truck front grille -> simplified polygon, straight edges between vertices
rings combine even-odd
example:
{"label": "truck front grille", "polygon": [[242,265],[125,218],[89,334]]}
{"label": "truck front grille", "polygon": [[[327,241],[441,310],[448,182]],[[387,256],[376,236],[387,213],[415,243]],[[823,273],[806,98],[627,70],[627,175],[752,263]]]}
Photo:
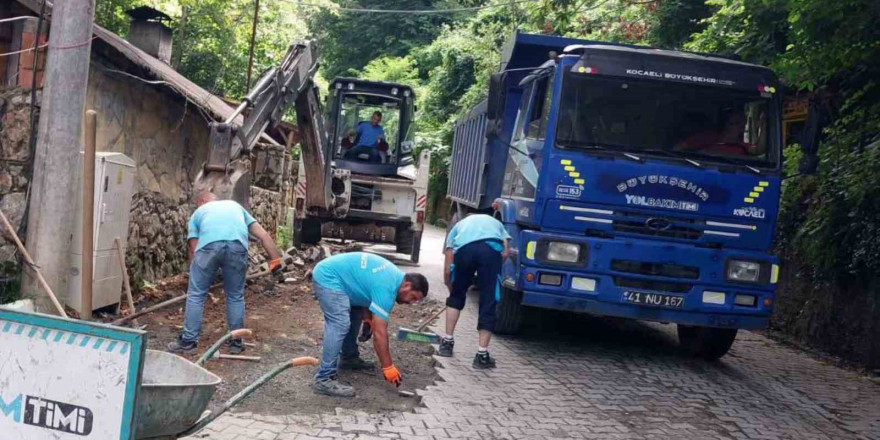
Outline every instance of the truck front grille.
{"label": "truck front grille", "polygon": [[[617,232],[659,237],[689,240],[697,240],[702,237],[703,231],[694,227],[694,220],[677,218],[670,218],[659,216],[655,216],[631,212],[615,212],[616,219],[613,220],[613,229]],[[655,225],[666,226],[664,227],[658,227]]]}
{"label": "truck front grille", "polygon": [[632,260],[625,260],[613,259],[611,262],[611,269],[615,271],[642,275],[675,278],[680,278],[695,279],[699,278],[700,271],[698,267],[670,264],[644,262]]}
{"label": "truck front grille", "polygon": [[690,291],[693,286],[689,284],[664,281],[659,281],[635,279],[622,277],[613,277],[614,284],[618,287],[655,291],[679,293],[686,293]]}

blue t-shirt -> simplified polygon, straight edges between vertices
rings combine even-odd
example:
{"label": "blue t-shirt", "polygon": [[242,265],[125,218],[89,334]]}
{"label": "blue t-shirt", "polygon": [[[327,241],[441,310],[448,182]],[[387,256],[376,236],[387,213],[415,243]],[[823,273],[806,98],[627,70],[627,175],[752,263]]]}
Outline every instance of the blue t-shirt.
{"label": "blue t-shirt", "polygon": [[371,312],[387,322],[392,308],[396,301],[398,290],[403,282],[405,274],[392,263],[386,259],[373,254],[361,252],[351,252],[337,255],[327,258],[316,265],[313,271],[313,280],[323,288],[343,292],[349,296],[351,305],[364,307],[368,307]]}
{"label": "blue t-shirt", "polygon": [[364,121],[359,123],[356,130],[359,137],[356,146],[367,147],[376,147],[378,142],[378,138],[385,136],[384,130],[380,125],[374,126],[369,122]]}
{"label": "blue t-shirt", "polygon": [[[502,242],[506,239],[511,238],[502,223],[488,215],[482,214],[475,214],[466,217],[455,224],[447,235],[446,248],[451,248],[456,253],[461,247],[470,243],[482,240],[496,240]],[[489,245],[500,252],[503,250],[503,246],[497,243],[490,242]]]}
{"label": "blue t-shirt", "polygon": [[188,224],[188,239],[198,238],[197,250],[212,242],[221,241],[239,241],[243,246],[248,247],[248,227],[256,221],[240,204],[231,200],[216,200],[203,205],[196,210],[191,217]]}

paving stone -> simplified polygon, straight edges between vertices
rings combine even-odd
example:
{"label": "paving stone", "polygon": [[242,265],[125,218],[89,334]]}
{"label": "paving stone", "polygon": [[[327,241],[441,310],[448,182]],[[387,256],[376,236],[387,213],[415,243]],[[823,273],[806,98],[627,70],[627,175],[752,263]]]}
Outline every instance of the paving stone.
{"label": "paving stone", "polygon": [[[274,416],[243,413],[222,416],[197,437],[210,440],[233,440],[244,435],[263,436],[277,440],[342,439],[346,440],[479,438],[488,439],[574,438],[583,439],[803,439],[807,440],[880,439],[880,384],[818,360],[752,332],[741,331],[730,353],[714,364],[675,354],[674,341],[658,350],[650,344],[620,346],[577,340],[556,340],[549,337],[514,338],[495,336],[490,349],[500,365],[496,370],[474,371],[471,366],[472,354],[466,347],[476,347],[476,324],[475,301],[469,301],[460,318],[456,347],[464,347],[451,358],[435,357],[442,380],[418,392],[424,406],[405,412],[375,414],[339,409],[335,414]],[[639,330],[647,341],[675,340],[674,328],[652,324],[640,324]]]}

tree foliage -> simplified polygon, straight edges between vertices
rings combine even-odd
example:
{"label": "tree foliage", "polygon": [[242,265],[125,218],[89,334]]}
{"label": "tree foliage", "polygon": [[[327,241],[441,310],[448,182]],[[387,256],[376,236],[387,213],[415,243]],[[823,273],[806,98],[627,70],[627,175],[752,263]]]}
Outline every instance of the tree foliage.
{"label": "tree foliage", "polygon": [[[311,35],[319,40],[323,72],[326,78],[355,74],[366,66],[371,60],[382,57],[397,57],[405,55],[413,49],[430,43],[439,32],[441,25],[449,21],[448,16],[429,14],[408,14],[352,13],[340,12],[330,7],[309,11],[307,22]],[[410,0],[344,0],[337,2],[338,6],[356,8],[403,10],[438,9],[458,6],[454,2],[427,0],[414,1]]]}

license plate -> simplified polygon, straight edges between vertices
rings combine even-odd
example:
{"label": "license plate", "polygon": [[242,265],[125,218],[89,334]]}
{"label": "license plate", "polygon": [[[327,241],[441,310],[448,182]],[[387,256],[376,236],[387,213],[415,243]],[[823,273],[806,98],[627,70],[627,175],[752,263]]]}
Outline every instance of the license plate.
{"label": "license plate", "polygon": [[642,305],[669,308],[679,309],[683,307],[684,297],[680,296],[655,293],[628,291],[623,292],[623,298],[624,302]]}

